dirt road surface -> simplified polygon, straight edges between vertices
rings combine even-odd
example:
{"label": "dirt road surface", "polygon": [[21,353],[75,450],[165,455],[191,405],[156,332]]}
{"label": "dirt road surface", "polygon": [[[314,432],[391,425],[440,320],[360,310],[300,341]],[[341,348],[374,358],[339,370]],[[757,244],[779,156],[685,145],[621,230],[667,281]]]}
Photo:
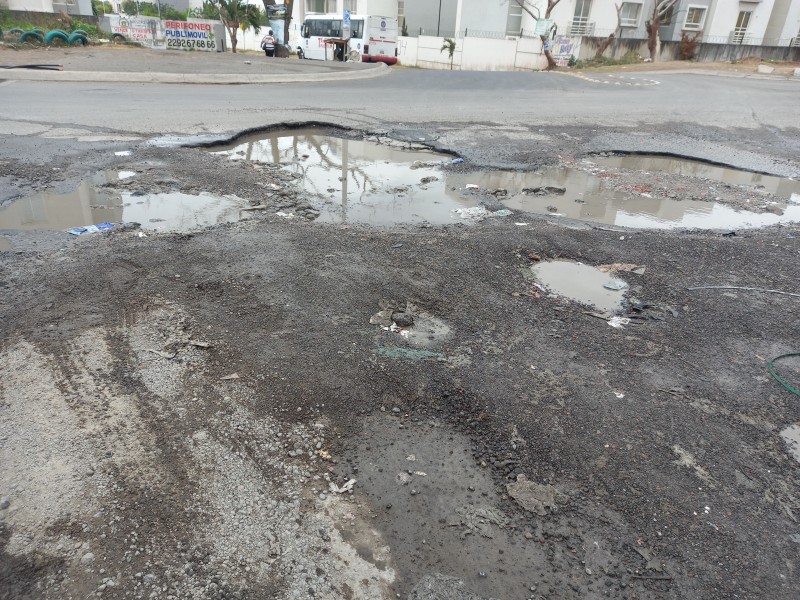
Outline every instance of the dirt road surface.
{"label": "dirt road surface", "polygon": [[[464,225],[375,228],[315,223],[301,191],[274,166],[234,162],[197,148],[162,148],[140,145],[127,157],[94,152],[35,165],[2,153],[5,192],[68,185],[87,167],[134,170],[138,177],[112,184],[124,189],[231,192],[269,209],[247,220],[189,233],[145,233],[133,226],[73,239],[60,232],[16,237],[0,262],[0,599],[170,598],[732,599],[797,599],[800,532],[800,468],[779,433],[800,420],[798,398],[771,378],[766,363],[778,355],[799,351],[800,226],[786,225],[722,236],[720,231],[648,231],[590,225],[522,214]],[[621,329],[583,305],[539,290],[530,277],[531,267],[552,259],[570,259],[617,272],[630,283]],[[760,192],[686,177],[655,182],[651,174],[618,171],[614,186],[665,195],[681,183],[681,196],[742,206]],[[388,326],[409,317],[432,324],[436,334],[406,337]],[[797,387],[800,362],[784,361],[780,373]],[[306,216],[289,219],[274,214],[284,209]]]}

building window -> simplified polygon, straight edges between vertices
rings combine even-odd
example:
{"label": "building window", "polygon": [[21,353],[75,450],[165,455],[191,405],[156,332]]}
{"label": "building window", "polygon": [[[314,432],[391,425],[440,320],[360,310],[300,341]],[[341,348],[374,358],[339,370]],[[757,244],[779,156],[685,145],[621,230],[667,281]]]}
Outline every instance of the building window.
{"label": "building window", "polygon": [[706,7],[690,6],[687,10],[683,29],[692,30],[700,30],[703,28],[706,11]]}
{"label": "building window", "polygon": [[306,13],[313,13],[324,14],[336,12],[336,4],[335,0],[306,0]]}
{"label": "building window", "polygon": [[569,28],[569,33],[572,35],[590,35],[593,29],[593,25],[589,21],[589,16],[591,9],[591,0],[576,0],[575,10],[573,20]]}
{"label": "building window", "polygon": [[343,10],[347,10],[351,12],[352,13],[356,13],[357,11],[357,0],[343,0]]}
{"label": "building window", "polygon": [[740,11],[737,20],[735,28],[732,34],[731,42],[737,44],[742,44],[746,36],[746,35],[752,13],[751,11]]}
{"label": "building window", "polygon": [[628,2],[623,2],[620,14],[621,26],[626,27],[637,27],[639,26],[641,10],[642,5],[640,3]]}
{"label": "building window", "polygon": [[507,22],[506,35],[511,36],[516,36],[520,34],[522,27],[523,10],[521,5],[516,2],[510,1],[509,4]]}

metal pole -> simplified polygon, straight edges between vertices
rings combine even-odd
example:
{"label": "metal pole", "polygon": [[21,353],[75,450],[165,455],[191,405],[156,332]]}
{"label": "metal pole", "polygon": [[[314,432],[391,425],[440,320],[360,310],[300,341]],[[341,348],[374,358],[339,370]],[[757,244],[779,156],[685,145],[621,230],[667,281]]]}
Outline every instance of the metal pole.
{"label": "metal pole", "polygon": [[160,0],[156,0],[157,5],[158,17],[160,21],[161,19],[161,11]]}
{"label": "metal pole", "polygon": [[441,10],[442,0],[439,0],[439,10],[438,14],[437,31],[437,37],[441,36],[440,35],[441,14]]}

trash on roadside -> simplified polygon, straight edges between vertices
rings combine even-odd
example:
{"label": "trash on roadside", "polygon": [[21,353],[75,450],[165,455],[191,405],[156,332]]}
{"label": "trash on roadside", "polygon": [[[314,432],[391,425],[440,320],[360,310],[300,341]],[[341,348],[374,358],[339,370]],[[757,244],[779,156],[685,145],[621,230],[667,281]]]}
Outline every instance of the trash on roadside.
{"label": "trash on roadside", "polygon": [[331,459],[331,455],[329,451],[322,449],[321,449],[317,451],[318,455],[324,460],[329,460]]}
{"label": "trash on roadside", "polygon": [[275,213],[278,217],[279,216],[289,219],[295,218],[295,216],[292,212],[288,213],[281,211],[279,211]]}
{"label": "trash on roadside", "polygon": [[614,394],[617,397],[615,398],[621,399],[625,397],[625,394],[620,392],[615,391]]}
{"label": "trash on roadside", "polygon": [[630,319],[628,318],[617,316],[615,316],[608,320],[608,325],[615,328],[621,329],[625,326],[630,324]]}
{"label": "trash on roadside", "polygon": [[465,187],[467,189],[473,189],[478,190],[480,189],[480,185],[478,184],[466,184]]}
{"label": "trash on roadside", "polygon": [[464,163],[464,159],[459,157],[460,158],[455,158],[449,161],[441,161],[440,165],[452,165]]}
{"label": "trash on roadside", "polygon": [[485,207],[477,206],[477,207],[454,209],[453,213],[454,212],[458,214],[462,219],[469,219],[478,220],[488,215],[488,211]]}
{"label": "trash on roadside", "polygon": [[80,235],[91,234],[113,229],[114,225],[109,222],[105,221],[96,225],[90,225],[82,227],[78,227],[70,229],[67,232],[70,234],[78,236]]}
{"label": "trash on roadside", "polygon": [[679,315],[678,311],[667,305],[658,305],[646,303],[640,303],[636,304],[631,304],[629,311],[632,313],[629,318],[637,319],[663,321],[665,317],[651,314],[653,310],[663,313],[667,313],[677,318]]}
{"label": "trash on roadside", "polygon": [[507,216],[513,215],[512,211],[506,209],[502,209],[500,210],[494,211],[493,215],[502,217]]}
{"label": "trash on roadside", "polygon": [[333,482],[329,482],[329,488],[333,493],[342,494],[351,491],[356,482],[356,479],[351,479],[341,486],[339,486]]}
{"label": "trash on roadside", "polygon": [[794,204],[800,204],[800,193],[791,193],[790,197],[789,198],[789,203]]}
{"label": "trash on roadside", "polygon": [[422,471],[414,471],[414,475],[424,477],[428,474]]}
{"label": "trash on roadside", "polygon": [[144,232],[140,231],[138,231],[137,234],[137,236],[141,238],[148,237]]}
{"label": "trash on roadside", "polygon": [[223,380],[233,380],[238,379],[241,377],[236,373],[232,373],[232,374],[224,376],[219,379]]}
{"label": "trash on roadside", "polygon": [[603,283],[603,287],[607,289],[617,291],[622,290],[628,287],[628,284],[624,281],[620,279],[613,279],[604,284]]}
{"label": "trash on roadside", "polygon": [[413,454],[411,454],[406,457],[407,462],[408,461],[409,461],[413,462],[416,461],[416,456]]}
{"label": "trash on roadside", "polygon": [[126,150],[124,151],[118,151],[114,152],[114,155],[117,156],[129,156],[131,155],[131,151],[130,150]]}
{"label": "trash on roadside", "polygon": [[515,225],[520,226],[526,226],[530,223],[524,222],[515,222]]}
{"label": "trash on roadside", "polygon": [[254,206],[247,207],[240,209],[243,211],[247,212],[251,211],[266,210],[268,207],[265,205],[256,205]]}

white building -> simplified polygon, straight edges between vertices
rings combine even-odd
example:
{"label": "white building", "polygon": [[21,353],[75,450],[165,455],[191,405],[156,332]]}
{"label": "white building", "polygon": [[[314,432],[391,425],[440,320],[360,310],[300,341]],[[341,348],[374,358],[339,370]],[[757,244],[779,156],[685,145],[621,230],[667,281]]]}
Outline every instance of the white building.
{"label": "white building", "polygon": [[6,2],[0,1],[0,5],[6,4],[9,10],[51,13],[58,13],[62,11],[69,15],[83,15],[88,16],[93,15],[91,0],[6,0]]}
{"label": "white building", "polygon": [[775,0],[773,10],[764,35],[764,45],[777,46],[791,45],[800,46],[800,3],[796,0]]}

